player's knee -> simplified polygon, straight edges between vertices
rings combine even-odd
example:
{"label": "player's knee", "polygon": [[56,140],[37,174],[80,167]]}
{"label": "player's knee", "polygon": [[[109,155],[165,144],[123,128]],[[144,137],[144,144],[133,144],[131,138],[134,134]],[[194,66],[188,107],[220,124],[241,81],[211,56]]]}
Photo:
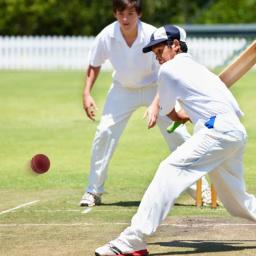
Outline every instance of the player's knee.
{"label": "player's knee", "polygon": [[168,168],[168,164],[166,160],[164,160],[159,164],[159,168],[157,169],[162,169],[160,170]]}
{"label": "player's knee", "polygon": [[175,159],[176,158],[169,156],[171,157],[169,157],[161,162],[159,166],[159,168],[164,169],[179,169],[181,162],[180,164],[179,160]]}
{"label": "player's knee", "polygon": [[177,174],[178,168],[168,161],[167,160],[163,160],[160,164],[158,168],[157,173],[160,176],[165,177],[169,179],[171,177],[169,176],[175,175],[176,172]]}
{"label": "player's knee", "polygon": [[101,127],[103,126],[99,127],[98,126],[96,133],[98,138],[99,137],[103,138],[107,137],[110,137],[112,133],[112,132],[110,128],[105,126],[106,127]]}
{"label": "player's knee", "polygon": [[95,143],[106,143],[110,140],[112,136],[112,132],[110,128],[111,127],[100,125],[97,128],[95,138]]}
{"label": "player's knee", "polygon": [[99,134],[99,136],[104,136],[102,137],[109,136],[112,134],[112,130],[115,125],[115,124],[112,118],[107,115],[106,115],[104,116],[103,116],[98,126],[97,127],[96,134]]}

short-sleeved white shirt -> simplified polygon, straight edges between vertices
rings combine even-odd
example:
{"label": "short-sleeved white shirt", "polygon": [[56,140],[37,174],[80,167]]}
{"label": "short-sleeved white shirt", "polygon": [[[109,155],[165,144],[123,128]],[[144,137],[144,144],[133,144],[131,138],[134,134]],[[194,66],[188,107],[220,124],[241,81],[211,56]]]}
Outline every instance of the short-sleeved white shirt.
{"label": "short-sleeved white shirt", "polygon": [[207,120],[212,116],[229,113],[240,118],[243,114],[240,109],[237,102],[230,91],[219,78],[219,77],[200,64],[194,61],[188,53],[179,53],[172,60],[168,61],[162,65],[159,71],[158,85],[159,84],[158,88],[160,99],[160,114],[165,115],[171,112],[175,105],[176,100],[178,101],[191,119],[193,123],[197,123],[198,120]]}
{"label": "short-sleeved white shirt", "polygon": [[114,69],[113,76],[113,82],[124,87],[137,88],[141,88],[156,83],[159,66],[153,53],[144,54],[141,49],[149,42],[151,34],[155,31],[155,27],[140,21],[138,23],[138,34],[134,43],[129,48],[122,35],[119,23],[116,21],[106,27],[98,34],[90,51],[89,58],[89,64],[92,66],[101,66],[107,58],[111,63]]}

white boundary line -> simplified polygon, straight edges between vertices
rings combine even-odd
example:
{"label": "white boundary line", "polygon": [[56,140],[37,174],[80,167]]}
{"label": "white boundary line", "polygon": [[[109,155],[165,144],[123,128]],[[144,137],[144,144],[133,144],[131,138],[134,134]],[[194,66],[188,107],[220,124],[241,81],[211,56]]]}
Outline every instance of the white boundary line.
{"label": "white boundary line", "polygon": [[[131,224],[127,222],[119,223],[105,222],[103,223],[48,223],[50,224],[44,223],[29,223],[17,224],[13,223],[7,224],[0,224],[0,227],[6,227],[33,226],[70,226],[68,227],[75,226],[88,226],[105,225],[103,226],[112,225],[127,225]],[[255,223],[249,224],[251,223],[220,223],[212,224],[208,223],[210,224],[192,224],[194,225],[188,224],[162,224],[159,226],[166,226],[179,227],[190,228],[207,227],[211,227],[232,226],[236,227],[243,226],[256,226],[256,224]]]}
{"label": "white boundary line", "polygon": [[36,209],[31,211],[36,212],[80,212],[84,214],[84,213],[88,213],[92,211],[93,210],[95,212],[113,212],[117,211],[119,212],[123,211],[128,212],[136,212],[136,209],[117,209],[98,209],[91,207],[87,207],[82,210],[78,209],[57,209],[53,210],[49,209]]}
{"label": "white boundary line", "polygon": [[167,226],[184,227],[189,227],[193,228],[196,227],[194,228],[203,227],[214,227],[218,226],[216,227],[227,226],[256,226],[256,223],[251,223],[253,224],[247,223],[209,223],[207,224],[161,224],[161,226]]}
{"label": "white boundary line", "polygon": [[87,208],[81,212],[83,213],[81,214],[86,214],[92,211],[92,208]]}
{"label": "white boundary line", "polygon": [[36,203],[40,201],[41,200],[35,200],[33,201],[19,205],[13,208],[6,210],[5,210],[1,212],[0,211],[0,215],[14,211],[20,208],[28,206]]}
{"label": "white boundary line", "polygon": [[44,210],[31,210],[34,212],[44,212],[48,213],[55,212],[79,212],[82,210],[74,209],[60,209],[52,210],[46,209]]}

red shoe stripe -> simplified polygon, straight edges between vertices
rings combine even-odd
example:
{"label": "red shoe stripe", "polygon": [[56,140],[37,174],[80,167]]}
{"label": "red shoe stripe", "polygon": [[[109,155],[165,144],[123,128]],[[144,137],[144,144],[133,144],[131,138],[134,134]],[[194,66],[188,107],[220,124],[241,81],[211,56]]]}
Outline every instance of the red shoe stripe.
{"label": "red shoe stripe", "polygon": [[131,255],[134,256],[147,256],[148,255],[148,251],[146,249],[144,250],[136,251]]}
{"label": "red shoe stripe", "polygon": [[148,256],[148,252],[149,253],[145,248],[145,250],[141,250],[132,252],[132,253],[119,254],[116,256]]}

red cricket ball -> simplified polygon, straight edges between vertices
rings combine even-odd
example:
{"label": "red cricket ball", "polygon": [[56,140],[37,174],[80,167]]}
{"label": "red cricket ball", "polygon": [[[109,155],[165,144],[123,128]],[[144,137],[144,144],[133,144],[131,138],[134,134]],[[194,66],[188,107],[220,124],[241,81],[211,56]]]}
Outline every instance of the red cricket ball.
{"label": "red cricket ball", "polygon": [[35,154],[31,160],[31,167],[33,171],[39,174],[42,174],[48,171],[50,167],[50,161],[48,157],[46,155],[42,154]]}

